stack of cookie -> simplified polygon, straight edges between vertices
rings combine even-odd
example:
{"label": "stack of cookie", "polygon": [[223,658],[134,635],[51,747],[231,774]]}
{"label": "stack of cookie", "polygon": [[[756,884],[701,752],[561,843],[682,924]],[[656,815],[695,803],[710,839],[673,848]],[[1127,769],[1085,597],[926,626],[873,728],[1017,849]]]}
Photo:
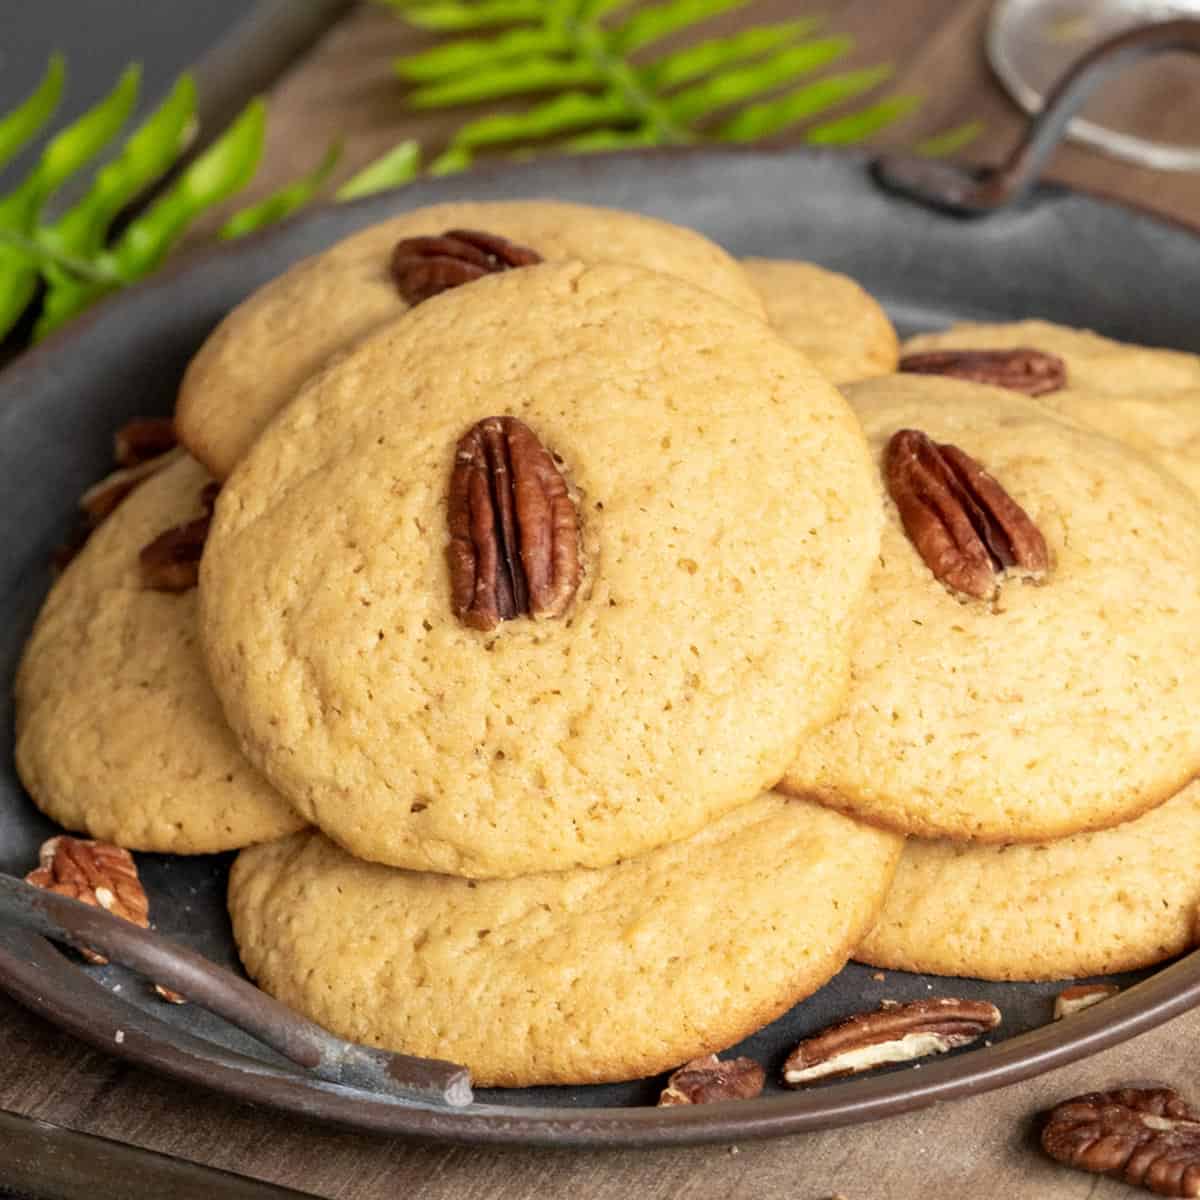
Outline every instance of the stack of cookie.
{"label": "stack of cookie", "polygon": [[[1183,948],[1175,926],[1200,897],[1183,873],[1161,882],[1163,856],[1183,864],[1200,806],[1186,785],[1200,767],[1200,659],[1188,652],[1200,612],[1200,507],[1183,483],[1192,459],[1171,415],[1200,384],[1197,362],[1042,326],[967,328],[910,348],[901,374],[898,338],[878,304],[850,280],[804,263],[736,262],[698,234],[635,215],[539,201],[426,208],[370,229],[289,271],[234,310],[196,356],[181,389],[175,425],[186,450],[156,459],[67,570],[48,598],[18,676],[18,767],[37,804],[67,827],[133,849],[191,853],[242,848],[229,883],[234,930],[247,971],[268,991],[348,1039],[468,1064],[480,1084],[588,1083],[649,1075],[735,1043],[822,986],[852,954],[881,965],[1003,978],[1072,976],[1150,961]],[[1111,402],[1151,404],[1155,422],[1128,411],[1123,444],[1091,431]],[[1124,369],[1153,379],[1154,399],[1118,384]]]}

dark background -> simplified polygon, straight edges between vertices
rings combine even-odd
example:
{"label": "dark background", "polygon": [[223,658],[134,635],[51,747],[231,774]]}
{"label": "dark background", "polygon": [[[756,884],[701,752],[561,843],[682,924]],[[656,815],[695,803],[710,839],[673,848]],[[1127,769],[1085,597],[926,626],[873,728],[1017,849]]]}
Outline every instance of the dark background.
{"label": "dark background", "polygon": [[[0,0],[0,113],[6,112],[37,86],[51,52],[57,48],[67,57],[67,80],[62,101],[51,128],[61,128],[106,93],[129,62],[142,62],[143,73],[138,112],[145,113],[161,98],[180,71],[193,64],[250,10],[253,0]],[[12,186],[37,156],[37,140],[0,173],[0,193]]]}

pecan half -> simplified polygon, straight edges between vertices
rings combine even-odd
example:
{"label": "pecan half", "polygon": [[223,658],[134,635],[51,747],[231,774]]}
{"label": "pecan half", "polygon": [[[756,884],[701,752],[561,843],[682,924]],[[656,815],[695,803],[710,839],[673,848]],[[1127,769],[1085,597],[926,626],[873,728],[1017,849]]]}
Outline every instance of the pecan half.
{"label": "pecan half", "polygon": [[414,306],[443,291],[471,282],[488,274],[539,263],[543,260],[536,251],[513,243],[499,236],[480,231],[455,229],[438,236],[419,236],[401,240],[394,248],[391,260],[391,272],[398,291],[407,303]]}
{"label": "pecan half", "polygon": [[481,420],[458,443],[450,485],[448,511],[450,541],[447,549],[454,613],[468,626],[489,631],[502,621],[526,614],[538,620],[563,615],[583,578],[578,513],[556,461],[530,428],[517,418],[506,416]]}
{"label": "pecan half", "polygon": [[761,1092],[765,1082],[765,1069],[754,1059],[743,1057],[721,1061],[716,1055],[711,1054],[689,1062],[672,1073],[658,1101],[658,1107],[711,1103],[728,1100],[756,1098]]}
{"label": "pecan half", "polygon": [[784,1063],[783,1082],[794,1087],[824,1078],[854,1074],[886,1064],[904,1062],[953,1049],[975,1041],[1001,1022],[1001,1013],[991,1003],[939,997],[905,1004],[887,1004],[875,1011],[853,1016],[798,1044]]}
{"label": "pecan half", "polygon": [[161,455],[143,460],[135,465],[122,468],[110,474],[87,490],[80,499],[80,508],[92,529],[104,520],[142,483],[174,460],[174,452],[168,451]]}
{"label": "pecan half", "polygon": [[1089,1172],[1112,1175],[1166,1197],[1200,1197],[1200,1116],[1171,1088],[1122,1088],[1111,1091],[1081,1095],[1060,1103],[1046,1113],[1040,1141],[1045,1152],[1059,1162]]}
{"label": "pecan half", "polygon": [[197,585],[200,561],[212,518],[213,509],[220,484],[210,482],[200,492],[200,502],[203,512],[201,516],[165,531],[143,547],[138,555],[144,587],[153,590],[175,592],[187,591]]}
{"label": "pecan half", "polygon": [[1054,1005],[1054,1019],[1058,1020],[1084,1010],[1119,993],[1120,987],[1110,984],[1086,984],[1069,987],[1057,994]]}
{"label": "pecan half", "polygon": [[[143,928],[149,928],[149,903],[130,852],[111,844],[61,835],[48,840],[40,847],[38,867],[25,876],[25,881],[36,886],[100,908]],[[81,953],[87,961],[101,965],[109,960],[92,950],[82,949]]]}
{"label": "pecan half", "polygon": [[1067,369],[1063,359],[1054,354],[1027,347],[1009,349],[981,350],[937,350],[913,353],[901,357],[898,368],[901,372],[940,375],[997,386],[1037,396],[1061,389],[1067,385]]}
{"label": "pecan half", "polygon": [[120,428],[114,436],[114,457],[118,466],[127,468],[136,466],[165,454],[176,446],[177,440],[172,418],[135,418]]}
{"label": "pecan half", "polygon": [[887,488],[897,507],[905,532],[930,570],[951,592],[974,599],[993,599],[1002,578],[1009,574],[1036,581],[1043,579],[1049,567],[1049,552],[1044,538],[1028,514],[977,461],[956,446],[935,443],[921,431],[906,429],[894,433],[884,452],[884,474]]}

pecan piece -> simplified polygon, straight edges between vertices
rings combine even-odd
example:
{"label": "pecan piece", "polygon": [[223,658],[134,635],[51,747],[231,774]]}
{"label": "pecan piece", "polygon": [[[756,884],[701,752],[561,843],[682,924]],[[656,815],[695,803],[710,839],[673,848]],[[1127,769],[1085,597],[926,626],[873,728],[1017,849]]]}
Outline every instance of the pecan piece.
{"label": "pecan piece", "polygon": [[575,504],[555,460],[528,426],[515,417],[505,416],[481,420],[458,443],[450,485],[448,511],[450,541],[447,549],[454,612],[467,626],[488,631],[504,620],[527,614],[537,620],[562,616],[577,591],[582,575],[579,523]]}
{"label": "pecan piece", "polygon": [[721,1061],[714,1053],[690,1061],[672,1073],[658,1101],[658,1107],[711,1103],[720,1101],[756,1098],[761,1092],[765,1082],[765,1070],[755,1059],[743,1057]]}
{"label": "pecan piece", "polygon": [[1058,1020],[1084,1010],[1119,993],[1120,987],[1110,984],[1086,984],[1069,987],[1057,994],[1054,1004],[1054,1019]]}
{"label": "pecan piece", "polygon": [[480,231],[455,229],[438,236],[419,236],[401,240],[394,248],[391,260],[391,272],[396,286],[405,302],[414,306],[443,291],[471,282],[488,274],[540,263],[543,258],[534,250],[515,244],[499,236]]}
{"label": "pecan piece", "polygon": [[935,443],[923,432],[904,428],[891,436],[884,454],[884,474],[888,490],[896,505],[906,533],[930,571],[952,592],[968,598],[992,599],[1006,574],[1040,582],[1049,568],[1049,552],[1044,538],[1028,514],[982,466],[957,446]]}
{"label": "pecan piece", "polygon": [[1060,1103],[1046,1113],[1040,1141],[1045,1152],[1059,1162],[1089,1172],[1112,1175],[1160,1195],[1174,1197],[1200,1197],[1200,1116],[1171,1088],[1124,1088],[1081,1095]]}
{"label": "pecan piece", "polygon": [[120,469],[110,474],[87,490],[80,499],[80,507],[90,527],[94,528],[110,515],[138,486],[171,462],[174,457],[170,450],[163,454]]}
{"label": "pecan piece", "polygon": [[177,441],[172,418],[135,418],[120,428],[114,436],[114,457],[118,466],[127,468],[136,466],[165,454],[176,446]]}
{"label": "pecan piece", "polygon": [[979,350],[937,350],[908,354],[899,359],[900,372],[940,375],[987,384],[1038,396],[1061,389],[1067,385],[1067,369],[1063,359],[1054,354],[1027,347],[1009,349]]}
{"label": "pecan piece", "polygon": [[[136,865],[128,851],[111,844],[61,835],[48,840],[40,847],[38,867],[25,876],[25,881],[36,886],[100,908],[143,928],[149,928],[148,899],[139,879]],[[94,951],[82,949],[81,953],[87,961],[101,966],[109,960]]]}
{"label": "pecan piece", "polygon": [[203,512],[201,516],[165,531],[143,547],[138,555],[144,587],[153,590],[175,592],[187,591],[197,585],[200,561],[212,518],[215,501],[220,484],[208,483],[200,492],[200,502]]}
{"label": "pecan piece", "polygon": [[902,1004],[886,1004],[878,1010],[851,1017],[798,1044],[784,1063],[783,1082],[793,1087],[824,1078],[854,1074],[887,1064],[905,1062],[972,1043],[1001,1022],[1001,1013],[991,1003],[950,998],[938,998]]}

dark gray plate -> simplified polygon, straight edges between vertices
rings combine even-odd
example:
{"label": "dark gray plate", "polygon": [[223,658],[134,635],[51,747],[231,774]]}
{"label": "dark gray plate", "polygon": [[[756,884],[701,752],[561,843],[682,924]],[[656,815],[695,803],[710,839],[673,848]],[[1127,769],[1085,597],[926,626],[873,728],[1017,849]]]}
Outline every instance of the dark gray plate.
{"label": "dark gray plate", "polygon": [[[562,160],[415,186],[401,193],[332,209],[186,263],[102,307],[0,375],[0,676],[7,681],[49,582],[48,557],[71,523],[75,498],[109,467],[111,431],[132,415],[169,412],[183,367],[206,334],[234,303],[296,260],[394,212],[434,201],[544,196],[627,207],[692,225],[739,254],[810,258],[853,274],[885,302],[903,331],[942,325],[954,319],[1042,316],[1134,340],[1200,351],[1200,330],[1190,304],[1200,286],[1200,238],[1181,228],[1078,193],[1042,187],[1023,208],[973,223],[942,216],[878,192],[862,159],[800,153],[697,152]],[[37,938],[0,929],[0,986],[65,1029],[131,1060],[237,1097],[363,1128],[456,1140],[561,1144],[639,1144],[745,1138],[861,1121],[1022,1079],[1138,1033],[1200,1002],[1200,956],[1194,955],[1137,982],[1114,1000],[1062,1023],[1048,1025],[1056,985],[994,985],[846,968],[831,984],[738,1048],[776,1067],[792,1043],[832,1020],[891,999],[953,994],[993,999],[1006,1015],[994,1043],[924,1064],[794,1093],[773,1089],[754,1102],[658,1111],[651,1107],[660,1081],[597,1087],[483,1091],[474,1106],[457,1112],[409,1105],[314,1081],[202,1010],[163,1006],[137,977],[116,968],[83,968]],[[184,859],[142,855],[139,860],[160,931],[233,968],[237,965],[222,901],[228,857]],[[23,874],[53,827],[36,813],[13,774],[8,687],[0,699],[5,758],[0,765],[0,870]]]}

